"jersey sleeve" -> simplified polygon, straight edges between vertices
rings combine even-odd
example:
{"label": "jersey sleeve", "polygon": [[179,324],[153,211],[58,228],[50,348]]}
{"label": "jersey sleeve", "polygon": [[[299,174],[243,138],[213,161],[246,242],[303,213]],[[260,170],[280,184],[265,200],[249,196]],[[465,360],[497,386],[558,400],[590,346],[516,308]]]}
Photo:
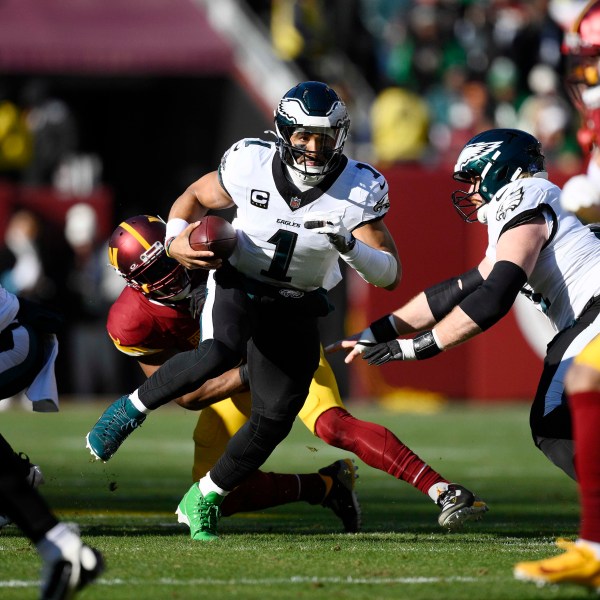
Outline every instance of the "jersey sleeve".
{"label": "jersey sleeve", "polygon": [[273,156],[274,144],[258,138],[245,138],[235,143],[226,151],[221,160],[218,171],[219,180],[222,186],[233,199],[245,190],[247,183],[253,179],[253,174],[270,162]]}
{"label": "jersey sleeve", "polygon": [[151,340],[153,332],[153,324],[144,310],[131,310],[131,305],[127,300],[131,293],[130,288],[125,288],[122,293],[109,310],[106,328],[109,336],[118,350],[132,357],[145,356],[161,352],[163,348],[152,347]]}

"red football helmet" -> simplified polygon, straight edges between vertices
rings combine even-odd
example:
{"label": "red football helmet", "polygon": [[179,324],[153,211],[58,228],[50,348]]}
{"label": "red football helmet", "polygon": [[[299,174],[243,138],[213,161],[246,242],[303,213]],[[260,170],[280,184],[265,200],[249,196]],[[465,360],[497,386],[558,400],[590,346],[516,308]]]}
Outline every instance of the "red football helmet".
{"label": "red football helmet", "polygon": [[599,141],[598,137],[600,133],[600,0],[593,0],[587,3],[566,34],[563,50],[567,57],[566,87],[576,108],[580,112],[582,123],[578,133],[578,140],[584,151],[589,152]]}
{"label": "red football helmet", "polygon": [[167,225],[160,217],[145,215],[138,215],[122,222],[114,231],[110,239],[108,252],[110,263],[127,282],[127,284],[147,296],[159,300],[169,299],[173,301],[182,299],[189,293],[191,286],[188,271],[179,263],[166,255],[163,244]]}

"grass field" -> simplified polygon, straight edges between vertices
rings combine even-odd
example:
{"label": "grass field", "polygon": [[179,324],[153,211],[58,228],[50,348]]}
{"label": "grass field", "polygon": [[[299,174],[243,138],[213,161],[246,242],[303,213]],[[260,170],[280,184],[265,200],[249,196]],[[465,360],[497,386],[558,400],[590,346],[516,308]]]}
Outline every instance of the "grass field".
{"label": "grass field", "polygon": [[[146,421],[108,464],[93,463],[84,447],[84,436],[105,405],[64,403],[60,414],[33,414],[14,408],[0,414],[1,430],[16,450],[25,450],[43,469],[47,482],[41,489],[61,518],[79,523],[84,539],[103,551],[109,568],[98,582],[80,595],[85,599],[285,599],[432,599],[464,598],[485,599],[586,598],[590,595],[579,587],[541,588],[512,579],[513,563],[553,554],[555,537],[576,537],[578,514],[576,485],[546,460],[531,442],[528,425],[528,407],[524,404],[453,404],[432,415],[389,412],[376,406],[350,405],[353,414],[385,424],[443,475],[474,490],[487,501],[491,509],[482,522],[471,524],[459,533],[446,533],[437,526],[437,507],[417,490],[360,462],[357,486],[363,512],[363,530],[360,534],[342,535],[339,522],[328,509],[299,502],[259,513],[243,514],[221,520],[219,540],[211,543],[191,542],[187,528],[177,524],[173,511],[190,484],[194,414],[166,406]],[[37,553],[13,525],[0,532],[0,598],[5,600],[37,598],[40,562]],[[310,472],[346,455],[311,436],[300,423],[265,466],[283,472]]]}

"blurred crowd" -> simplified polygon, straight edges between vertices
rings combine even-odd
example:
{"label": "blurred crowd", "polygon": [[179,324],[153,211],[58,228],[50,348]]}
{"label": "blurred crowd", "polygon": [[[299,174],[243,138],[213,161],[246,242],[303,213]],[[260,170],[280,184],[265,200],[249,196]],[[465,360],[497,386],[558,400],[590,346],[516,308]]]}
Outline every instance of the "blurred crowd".
{"label": "blurred crowd", "polygon": [[[329,82],[344,93],[351,113],[353,106],[352,90],[342,81],[344,70],[339,53],[356,66],[375,95],[363,128],[353,131],[355,142],[370,141],[367,158],[383,166],[402,161],[449,161],[476,132],[493,127],[516,127],[532,133],[542,142],[551,161],[564,171],[577,171],[581,156],[576,141],[577,115],[566,99],[562,79],[564,67],[561,47],[566,22],[583,3],[571,2],[570,12],[559,2],[548,0],[517,2],[506,0],[347,0],[341,3],[322,0],[253,0],[251,4],[269,29],[274,49],[283,60],[296,62],[310,78]],[[355,123],[363,120],[361,115],[353,115]]]}

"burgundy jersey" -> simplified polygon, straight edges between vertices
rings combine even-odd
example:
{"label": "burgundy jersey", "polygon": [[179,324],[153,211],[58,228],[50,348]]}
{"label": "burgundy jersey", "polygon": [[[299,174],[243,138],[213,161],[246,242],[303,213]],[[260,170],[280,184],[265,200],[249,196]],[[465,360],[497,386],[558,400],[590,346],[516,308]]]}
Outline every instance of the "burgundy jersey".
{"label": "burgundy jersey", "polygon": [[168,349],[183,351],[195,348],[199,341],[199,324],[188,312],[189,305],[187,301],[171,304],[161,304],[150,300],[141,293],[130,287],[125,287],[110,309],[107,320],[107,330],[116,347],[122,352],[133,357],[155,354]]}

